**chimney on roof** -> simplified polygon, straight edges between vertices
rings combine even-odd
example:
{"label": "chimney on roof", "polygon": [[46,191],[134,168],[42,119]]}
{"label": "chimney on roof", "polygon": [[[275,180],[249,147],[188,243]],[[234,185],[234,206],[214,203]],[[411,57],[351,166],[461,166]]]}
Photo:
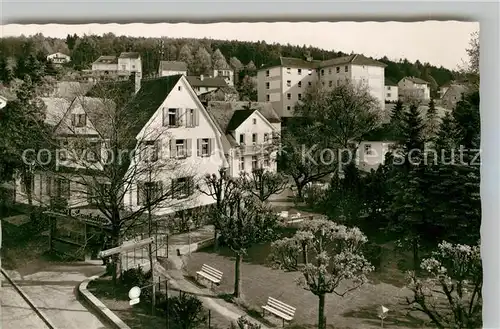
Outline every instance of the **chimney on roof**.
{"label": "chimney on roof", "polygon": [[200,81],[203,81],[204,80],[204,76],[202,73],[200,76]]}

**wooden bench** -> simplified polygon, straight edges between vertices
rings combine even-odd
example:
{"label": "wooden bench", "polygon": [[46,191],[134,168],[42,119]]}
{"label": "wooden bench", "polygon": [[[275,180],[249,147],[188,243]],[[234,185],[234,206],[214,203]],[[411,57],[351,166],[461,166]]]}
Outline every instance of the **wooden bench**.
{"label": "wooden bench", "polygon": [[293,318],[296,310],[297,309],[280,301],[271,297],[269,297],[265,306],[262,306],[263,312],[263,316],[265,315],[265,311],[267,311],[282,319],[283,321],[283,328],[285,324],[285,321],[291,321]]}
{"label": "wooden bench", "polygon": [[201,270],[196,272],[197,276],[197,281],[200,276],[207,280],[211,282],[211,288],[213,288],[213,284],[219,285],[221,281],[223,274],[224,273],[212,267],[205,264],[203,264]]}

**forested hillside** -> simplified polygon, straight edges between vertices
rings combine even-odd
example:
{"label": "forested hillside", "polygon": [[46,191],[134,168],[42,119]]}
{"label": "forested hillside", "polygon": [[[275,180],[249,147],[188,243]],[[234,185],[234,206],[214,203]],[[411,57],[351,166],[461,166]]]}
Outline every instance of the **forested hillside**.
{"label": "forested hillside", "polygon": [[[75,35],[68,35],[66,39],[47,38],[40,34],[29,37],[10,37],[1,39],[0,52],[2,59],[13,58],[18,60],[31,54],[39,58],[54,52],[62,52],[72,56],[72,67],[76,69],[89,68],[91,63],[101,55],[116,55],[124,51],[135,51],[141,54],[143,62],[143,69],[145,76],[157,72],[159,60],[180,60],[188,62],[190,70],[195,74],[217,62],[225,60],[238,71],[244,67],[249,75],[255,74],[255,69],[282,56],[289,57],[303,57],[307,51],[316,59],[327,59],[347,55],[341,52],[329,51],[313,47],[273,44],[269,44],[263,41],[259,42],[249,42],[200,39],[140,38],[119,36],[109,33],[102,36],[90,35],[79,37]],[[405,76],[414,76],[422,78],[430,82],[434,90],[453,79],[455,73],[443,67],[436,67],[428,63],[410,62],[405,59],[394,62],[385,57],[378,60],[387,64],[386,77],[389,81],[396,82]]]}

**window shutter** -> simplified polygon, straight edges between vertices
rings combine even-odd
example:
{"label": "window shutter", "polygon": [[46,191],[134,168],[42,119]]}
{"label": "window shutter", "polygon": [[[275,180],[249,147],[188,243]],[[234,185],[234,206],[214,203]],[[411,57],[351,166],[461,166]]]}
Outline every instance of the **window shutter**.
{"label": "window shutter", "polygon": [[198,126],[199,124],[199,113],[198,109],[193,109],[194,113],[193,112],[194,122],[194,126]]}
{"label": "window shutter", "polygon": [[201,139],[197,139],[197,156],[200,157],[201,155]]}
{"label": "window shutter", "polygon": [[185,142],[186,152],[186,156],[189,157],[192,155],[192,139],[186,139]]}
{"label": "window shutter", "polygon": [[193,127],[194,125],[192,113],[191,111],[193,111],[190,109],[186,109],[186,115],[185,113],[186,119],[186,127]]}
{"label": "window shutter", "polygon": [[181,126],[183,121],[182,118],[182,109],[178,108],[176,110],[176,118],[177,116],[176,124],[177,126]]}
{"label": "window shutter", "polygon": [[170,145],[170,156],[171,158],[175,158],[176,156],[176,150],[175,139],[170,139],[169,143]]}
{"label": "window shutter", "polygon": [[76,126],[76,121],[77,119],[76,114],[72,114],[72,126]]}
{"label": "window shutter", "polygon": [[214,150],[214,144],[215,140],[214,138],[210,138],[209,141],[209,149],[208,154],[211,155],[213,154]]}
{"label": "window shutter", "polygon": [[176,197],[176,193],[177,195],[175,180],[173,179],[171,179],[171,188],[170,193],[172,197],[172,199],[175,199]]}
{"label": "window shutter", "polygon": [[193,177],[189,177],[187,184],[188,182],[188,195],[192,195],[194,192],[194,179]]}

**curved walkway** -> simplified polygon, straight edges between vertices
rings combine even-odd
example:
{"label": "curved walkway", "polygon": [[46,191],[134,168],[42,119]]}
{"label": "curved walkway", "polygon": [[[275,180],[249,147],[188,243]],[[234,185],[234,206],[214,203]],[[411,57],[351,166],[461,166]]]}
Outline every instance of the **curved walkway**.
{"label": "curved walkway", "polygon": [[[172,288],[178,289],[195,294],[203,303],[206,308],[218,313],[234,323],[241,317],[245,316],[251,321],[261,325],[261,329],[268,329],[268,327],[256,320],[250,317],[243,311],[234,305],[216,297],[210,289],[206,288],[201,288],[189,281],[184,277],[183,268],[186,261],[188,261],[188,256],[179,256],[176,249],[186,250],[191,242],[191,248],[190,252],[194,252],[197,248],[192,244],[212,238],[213,238],[213,228],[210,226],[205,226],[199,230],[189,233],[177,235],[169,238],[168,259],[161,260],[155,264],[155,271],[164,278],[168,278]],[[231,275],[230,272],[225,275]]]}

